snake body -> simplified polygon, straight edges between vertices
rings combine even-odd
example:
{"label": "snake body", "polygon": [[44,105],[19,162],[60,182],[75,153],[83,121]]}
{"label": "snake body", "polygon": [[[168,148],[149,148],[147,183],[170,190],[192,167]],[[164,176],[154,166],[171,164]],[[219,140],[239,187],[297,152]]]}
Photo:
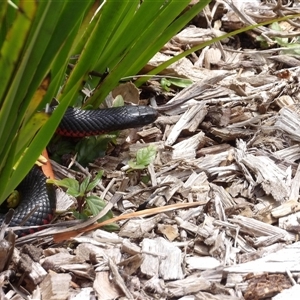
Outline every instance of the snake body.
{"label": "snake body", "polygon": [[[73,108],[68,108],[57,130],[57,134],[70,137],[81,137],[102,134],[111,131],[140,127],[151,123],[155,121],[157,117],[157,112],[153,108],[145,106],[125,106],[121,107],[93,110],[84,110]],[[46,178],[41,169],[35,166],[32,169],[21,183],[17,189],[21,195],[22,201],[16,209],[9,226],[17,226],[22,225],[27,226],[47,224],[51,219],[55,210],[56,202],[54,187],[46,183]],[[0,223],[4,218],[4,214],[0,212]]]}
{"label": "snake body", "polygon": [[[38,166],[34,166],[28,174],[20,184],[17,189],[19,193],[22,200],[14,212],[13,218],[10,222],[10,226],[30,226],[47,224],[52,218],[56,205],[56,200],[54,187],[51,185],[46,183],[46,177]],[[2,221],[4,217],[4,214],[0,214],[0,221]]]}
{"label": "snake body", "polygon": [[81,137],[102,134],[111,131],[140,127],[151,123],[155,121],[157,117],[157,112],[153,108],[146,106],[124,106],[120,107],[115,107],[106,109],[88,110],[84,110],[73,108],[69,108],[66,112],[57,130],[57,133],[64,136],[75,137]]}

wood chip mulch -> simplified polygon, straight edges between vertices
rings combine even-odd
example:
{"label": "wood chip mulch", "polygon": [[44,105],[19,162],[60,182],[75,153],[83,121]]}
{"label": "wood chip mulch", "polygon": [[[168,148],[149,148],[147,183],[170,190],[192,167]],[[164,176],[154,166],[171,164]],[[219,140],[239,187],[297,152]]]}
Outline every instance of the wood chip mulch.
{"label": "wood chip mulch", "polygon": [[[298,239],[300,211],[299,197],[300,177],[300,95],[299,91],[300,65],[296,38],[300,35],[299,22],[280,22],[281,30],[274,39],[274,29],[266,26],[210,46],[170,66],[164,74],[191,79],[193,83],[180,91],[173,86],[167,91],[163,90],[158,78],[151,79],[140,95],[158,110],[160,115],[155,123],[142,129],[124,133],[119,139],[119,152],[117,156],[113,150],[106,157],[96,161],[87,169],[75,172],[53,163],[57,177],[85,175],[99,169],[105,170],[104,179],[95,192],[108,202],[107,210],[112,209],[121,230],[111,233],[95,224],[94,219],[84,223],[75,222],[68,230],[63,224],[16,240],[16,248],[13,241],[2,240],[0,244],[0,271],[1,299],[198,299],[228,300],[241,299],[299,299],[300,243]],[[252,22],[257,23],[277,16],[299,12],[300,6],[295,0],[289,7],[284,1],[271,2],[255,1],[244,2],[238,9],[230,0],[214,2],[205,12],[207,17],[200,16],[190,25],[172,39],[147,65],[148,70],[190,46],[201,43],[212,37],[243,26]],[[129,172],[126,166],[129,159],[135,157],[136,151],[153,144],[157,150],[156,158],[147,169]],[[73,203],[62,191],[57,199],[68,199],[58,204],[62,211],[66,202]],[[296,47],[285,46],[278,39],[287,40]],[[264,43],[268,46],[265,50],[258,48]],[[71,215],[66,213],[64,219]]]}

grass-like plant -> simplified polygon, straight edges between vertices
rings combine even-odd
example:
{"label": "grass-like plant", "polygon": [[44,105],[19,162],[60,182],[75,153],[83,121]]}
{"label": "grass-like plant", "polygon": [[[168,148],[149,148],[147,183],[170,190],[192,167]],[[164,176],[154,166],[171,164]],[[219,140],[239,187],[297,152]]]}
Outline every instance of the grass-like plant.
{"label": "grass-like plant", "polygon": [[[99,7],[99,1],[86,0],[82,1],[41,1],[12,0],[2,2],[0,6],[0,72],[0,139],[1,143],[0,154],[0,204],[12,192],[30,170],[43,149],[47,146],[67,107],[74,104],[81,96],[80,92],[87,82],[94,92],[85,104],[97,107],[123,77],[136,75],[156,52],[210,2],[210,0],[202,0],[194,6],[188,7],[190,0],[174,1],[156,0],[104,1]],[[41,110],[55,97],[60,102],[50,117]],[[108,70],[108,74],[99,81],[99,77],[90,78],[90,74],[103,74]]]}
{"label": "grass-like plant", "polygon": [[[196,5],[189,7],[190,0],[175,1],[169,0],[129,0],[121,1],[109,0],[101,2],[95,0],[75,1],[70,0],[60,1],[41,1],[10,0],[0,2],[0,141],[0,204],[15,189],[32,167],[43,149],[47,146],[68,106],[73,105],[83,98],[80,90],[87,85],[93,89],[93,95],[83,104],[96,108],[117,84],[121,78],[136,75],[159,49],[208,4],[211,0],[200,0]],[[156,74],[178,59],[221,39],[271,22],[262,23],[243,28],[194,47],[166,62],[149,73]],[[51,116],[41,111],[55,97],[60,102]],[[137,86],[142,84],[146,79],[142,78],[136,81]],[[274,19],[279,22],[292,16]],[[91,75],[100,73],[100,77]],[[108,70],[106,76],[101,77]]]}

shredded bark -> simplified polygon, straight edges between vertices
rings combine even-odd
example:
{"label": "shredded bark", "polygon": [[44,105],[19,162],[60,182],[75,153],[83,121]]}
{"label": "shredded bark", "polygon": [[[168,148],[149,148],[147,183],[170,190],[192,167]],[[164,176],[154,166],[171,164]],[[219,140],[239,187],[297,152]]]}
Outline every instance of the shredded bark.
{"label": "shredded bark", "polygon": [[[70,177],[79,179],[104,169],[103,181],[93,191],[106,201],[107,205],[99,215],[85,222],[74,221],[68,210],[76,201],[58,189],[58,208],[66,213],[48,229],[17,239],[10,232],[6,240],[1,235],[0,250],[0,271],[1,299],[36,299],[244,299],[295,299],[299,296],[300,246],[298,240],[300,209],[299,199],[300,171],[300,130],[299,87],[300,63],[298,50],[299,23],[295,20],[279,23],[281,32],[270,26],[261,26],[254,30],[209,46],[170,66],[161,75],[192,79],[193,84],[181,90],[172,85],[167,92],[159,83],[160,78],[154,78],[142,89],[141,98],[157,108],[160,115],[155,123],[142,129],[124,132],[118,140],[118,151],[108,150],[109,154],[84,168],[74,161],[78,172],[52,162],[57,178]],[[246,2],[225,0],[213,2],[193,23],[175,36],[145,67],[146,71],[186,49],[243,26],[273,19],[279,16],[300,13],[299,3],[252,1]],[[136,156],[137,150],[154,144],[157,151],[156,158],[146,169],[129,171],[128,161]],[[112,209],[116,218],[99,224],[94,222]],[[127,90],[126,84],[118,88],[114,95],[121,93],[138,95],[131,85]],[[121,227],[117,232],[106,231],[102,226],[113,221]]]}

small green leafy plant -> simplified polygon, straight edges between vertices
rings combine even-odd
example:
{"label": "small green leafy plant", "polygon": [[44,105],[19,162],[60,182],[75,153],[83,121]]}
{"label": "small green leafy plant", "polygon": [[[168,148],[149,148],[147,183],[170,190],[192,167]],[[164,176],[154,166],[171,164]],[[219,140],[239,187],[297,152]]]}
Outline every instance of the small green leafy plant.
{"label": "small green leafy plant", "polygon": [[[0,97],[0,138],[1,142],[0,157],[0,204],[4,201],[22,180],[32,167],[42,151],[49,143],[67,107],[78,103],[97,108],[113,88],[118,85],[121,78],[135,76],[172,36],[182,28],[208,4],[211,0],[203,0],[190,7],[189,0],[175,1],[158,0],[102,1],[89,0],[83,1],[38,1],[12,0],[0,2],[0,64],[1,74]],[[37,114],[55,97],[59,103],[51,116],[43,114],[36,119]],[[93,91],[87,101],[81,91],[85,88]],[[101,75],[96,76],[90,73]]]}
{"label": "small green leafy plant", "polygon": [[163,77],[160,82],[162,87],[165,91],[170,91],[170,87],[173,86],[181,88],[185,88],[191,85],[192,84],[192,80],[188,79],[180,78],[171,77],[167,78]]}
{"label": "small green leafy plant", "polygon": [[[85,220],[91,216],[95,216],[105,207],[106,203],[103,199],[91,193],[94,188],[98,185],[103,175],[103,171],[100,171],[92,181],[90,174],[80,183],[75,179],[71,178],[67,178],[60,180],[56,180],[48,179],[47,182],[58,186],[66,189],[67,194],[76,198],[78,205],[77,211],[72,212],[76,218]],[[110,210],[105,216],[97,221],[100,222],[113,218],[113,214]],[[118,226],[115,224],[111,224],[105,229],[113,230],[117,230]]]}
{"label": "small green leafy plant", "polygon": [[128,161],[128,166],[131,168],[126,172],[129,172],[135,170],[141,170],[147,168],[148,165],[153,162],[156,156],[157,151],[155,146],[151,145],[148,145],[150,146],[138,150],[136,154],[136,159]]}
{"label": "small green leafy plant", "polygon": [[[0,139],[2,147],[0,149],[0,204],[4,201],[23,179],[32,167],[42,151],[49,143],[67,108],[84,99],[82,92],[84,88],[94,91],[84,105],[97,108],[113,88],[117,86],[121,78],[135,76],[160,49],[169,40],[208,4],[211,0],[202,0],[193,5],[189,5],[190,0],[173,1],[155,0],[98,1],[94,0],[78,1],[41,1],[12,0],[0,2],[0,68],[1,72],[0,97]],[[243,28],[193,47],[174,57],[150,71],[146,77],[139,78],[134,83],[139,87],[153,75],[157,74],[176,61],[213,43],[245,31],[277,21],[300,16],[298,15],[284,17]],[[60,102],[51,116],[40,112],[55,97]],[[108,76],[91,76],[91,72]]]}

